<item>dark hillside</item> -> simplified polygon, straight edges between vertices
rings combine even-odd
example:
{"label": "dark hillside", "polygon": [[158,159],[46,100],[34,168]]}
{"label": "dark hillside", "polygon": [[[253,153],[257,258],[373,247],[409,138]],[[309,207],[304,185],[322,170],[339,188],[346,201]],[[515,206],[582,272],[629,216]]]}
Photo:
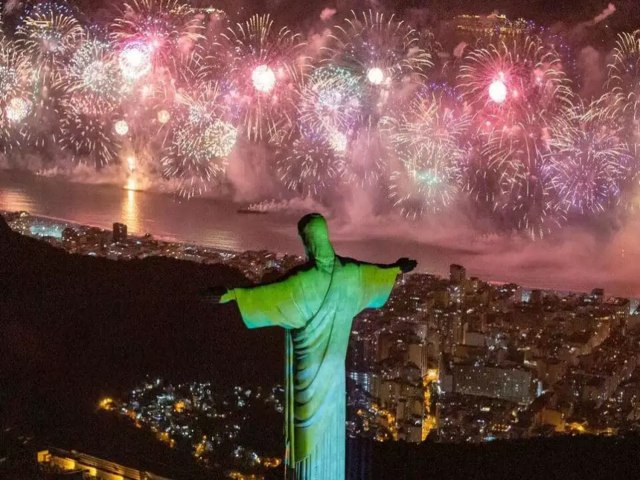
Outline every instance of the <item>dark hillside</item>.
{"label": "dark hillside", "polygon": [[0,216],[0,383],[0,425],[31,425],[44,432],[55,431],[75,423],[72,419],[93,411],[96,401],[104,394],[117,394],[149,375],[160,375],[173,381],[201,379],[217,382],[223,386],[239,384],[271,384],[282,380],[283,334],[277,330],[250,331],[245,328],[233,306],[216,306],[203,300],[199,295],[204,287],[219,285],[247,285],[247,280],[238,271],[222,266],[203,265],[164,258],[150,258],[138,261],[120,262],[86,256],[72,255],[43,243],[12,232]]}

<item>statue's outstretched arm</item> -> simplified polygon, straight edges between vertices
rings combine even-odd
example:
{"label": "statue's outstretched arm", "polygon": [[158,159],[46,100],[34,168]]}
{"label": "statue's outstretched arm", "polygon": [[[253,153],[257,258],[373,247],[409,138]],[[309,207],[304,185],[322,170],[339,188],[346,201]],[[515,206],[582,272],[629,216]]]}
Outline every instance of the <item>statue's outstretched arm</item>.
{"label": "statue's outstretched arm", "polygon": [[242,319],[248,328],[256,328],[274,326],[286,328],[300,328],[306,324],[307,316],[301,308],[302,291],[300,286],[301,276],[306,273],[298,273],[272,283],[256,285],[249,287],[230,289],[220,297],[219,303],[225,303],[233,301],[237,303]]}
{"label": "statue's outstretched arm", "polygon": [[414,269],[417,265],[417,261],[406,258],[401,258],[393,264],[385,265],[381,265],[359,262],[357,262],[360,275],[361,293],[360,310],[367,308],[381,308],[387,301],[396,281],[397,277],[400,273],[406,273]]}
{"label": "statue's outstretched arm", "polygon": [[235,300],[235,297],[231,298],[228,294],[229,292],[226,287],[219,286],[214,287],[209,287],[202,291],[201,295],[206,301],[211,302],[216,304],[221,303],[226,303],[230,301]]}
{"label": "statue's outstretched arm", "polygon": [[407,273],[415,269],[417,265],[417,261],[406,257],[401,257],[397,261],[390,264],[383,264],[364,262],[348,258],[344,258],[343,261],[351,262],[356,263],[360,265],[368,265],[376,267],[382,269],[388,269],[399,268],[402,273]]}
{"label": "statue's outstretched arm", "polygon": [[415,269],[417,265],[417,261],[406,257],[402,257],[395,262],[394,266],[395,266],[399,267],[402,272],[403,273],[407,273]]}

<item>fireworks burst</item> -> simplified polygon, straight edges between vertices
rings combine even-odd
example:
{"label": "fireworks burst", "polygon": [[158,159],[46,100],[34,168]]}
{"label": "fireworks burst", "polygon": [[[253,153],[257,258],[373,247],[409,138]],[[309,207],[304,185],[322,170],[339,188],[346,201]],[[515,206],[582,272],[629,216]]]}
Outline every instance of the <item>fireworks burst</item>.
{"label": "fireworks burst", "polygon": [[99,168],[112,162],[117,156],[120,147],[120,143],[111,126],[114,106],[96,93],[86,92],[87,93],[69,95],[62,104],[62,113],[60,121],[61,134],[59,138],[61,148],[65,151],[70,152],[74,161],[82,163],[90,163]]}
{"label": "fireworks burst", "polygon": [[29,146],[36,150],[47,151],[55,146],[60,130],[60,102],[63,95],[62,83],[49,86],[44,85],[40,82],[33,83],[29,82],[30,90],[26,95],[20,97],[15,112],[21,112],[19,116],[21,125],[20,136],[24,138],[24,146]]}
{"label": "fireworks burst", "polygon": [[52,2],[35,4],[22,19],[16,31],[19,46],[30,57],[35,66],[34,73],[37,79],[45,83],[51,80],[56,81],[60,79],[64,65],[77,46],[84,32],[81,25],[70,8],[64,5]]}
{"label": "fireworks burst", "polygon": [[613,52],[613,58],[608,67],[605,100],[614,118],[621,120],[625,128],[633,137],[634,143],[639,143],[638,134],[638,121],[640,121],[640,29],[632,33],[620,33]]}
{"label": "fireworks burst", "polygon": [[66,81],[69,85],[69,91],[88,92],[102,97],[106,100],[113,101],[119,97],[122,89],[121,80],[116,63],[108,43],[94,38],[86,37],[72,57],[67,70]]}
{"label": "fireworks burst", "polygon": [[595,102],[588,106],[579,103],[565,116],[558,119],[553,126],[551,133],[549,158],[551,162],[552,183],[559,197],[561,208],[568,214],[592,214],[604,211],[609,206],[619,201],[624,179],[629,176],[632,158],[626,144],[622,141],[622,130],[611,117],[610,113]]}
{"label": "fireworks burst", "polygon": [[260,92],[265,94],[269,94],[275,86],[276,82],[276,77],[275,73],[271,67],[265,64],[255,67],[251,73],[251,78],[254,88]]}
{"label": "fireworks burst", "polygon": [[503,103],[507,99],[508,91],[505,80],[503,72],[499,72],[496,79],[492,81],[490,85],[488,90],[489,98],[495,103],[499,104]]}
{"label": "fireworks burst", "polygon": [[[177,0],[135,0],[130,3],[125,3],[120,17],[115,20],[112,26],[112,37],[116,43],[127,54],[120,56],[121,62],[132,66],[143,61],[146,69],[166,67],[170,69],[174,74],[179,73],[182,63],[192,55],[195,46],[203,39],[201,22],[188,5],[181,3]],[[130,73],[134,72],[125,66],[122,70]],[[140,75],[135,78],[129,77],[135,80],[144,75]]]}
{"label": "fireworks burst", "polygon": [[462,104],[452,90],[436,84],[428,84],[424,90],[416,95],[400,118],[389,123],[388,133],[395,148],[400,154],[401,167],[395,170],[390,176],[390,199],[406,218],[416,219],[427,213],[440,211],[458,195],[461,189],[462,173],[462,166],[467,154],[462,146],[466,144],[463,139],[470,122],[469,116],[463,111]]}
{"label": "fireworks burst", "polygon": [[161,161],[165,176],[178,179],[180,194],[188,198],[202,194],[222,179],[226,170],[227,158],[231,153],[237,139],[237,130],[229,120],[229,113],[221,99],[220,89],[217,84],[209,84],[195,90],[197,94],[193,97],[186,95],[181,96],[178,110],[171,120],[176,126],[165,142],[165,153]]}
{"label": "fireworks burst", "polygon": [[326,66],[317,69],[310,74],[302,91],[298,111],[299,115],[298,122],[306,128],[310,128],[318,134],[323,136],[337,153],[344,153],[347,147],[348,136],[353,132],[359,120],[361,105],[361,91],[358,80],[350,71],[340,67],[332,66]]}
{"label": "fireworks burst", "polygon": [[171,115],[169,111],[163,109],[158,111],[156,117],[157,119],[160,124],[164,125],[168,123],[171,117]]}
{"label": "fireworks burst", "polygon": [[0,148],[6,153],[19,144],[23,136],[20,132],[23,127],[22,123],[28,116],[32,106],[27,88],[29,78],[29,65],[25,58],[12,42],[4,41],[0,43]]}
{"label": "fireworks burst", "polygon": [[20,51],[15,48],[14,44],[7,42],[0,42],[0,102],[5,102],[9,99],[24,94],[26,85],[28,84],[29,76],[29,66],[27,61]]}
{"label": "fireworks burst", "polygon": [[289,141],[281,148],[278,154],[276,164],[276,172],[281,181],[287,188],[304,196],[320,197],[339,183],[344,172],[344,160],[328,141],[322,133],[310,129],[300,132],[295,140],[289,145]]}
{"label": "fireworks burst", "polygon": [[31,110],[31,103],[27,100],[23,98],[19,97],[15,97],[10,99],[5,108],[4,111],[6,119],[11,123],[19,123],[25,120],[29,114]]}
{"label": "fireworks burst", "polygon": [[240,122],[244,127],[244,132],[250,140],[262,139],[266,133],[272,133],[283,125],[291,124],[297,104],[298,85],[304,72],[305,59],[300,56],[303,45],[300,35],[295,34],[286,28],[276,30],[270,17],[255,15],[245,23],[230,27],[221,35],[219,43],[220,57],[214,61],[229,61],[228,77],[231,87],[228,95],[229,101],[235,105]]}
{"label": "fireworks burst", "polygon": [[186,0],[127,0],[115,21],[83,27],[76,11],[60,1],[28,2],[29,6],[16,23],[15,34],[0,31],[0,148],[7,154],[44,151],[47,158],[60,148],[75,160],[101,167],[122,158],[158,158],[163,177],[174,180],[183,196],[192,197],[223,184],[228,159],[240,141],[263,142],[273,157],[272,172],[288,190],[329,203],[343,188],[361,188],[374,195],[387,191],[392,207],[409,219],[444,211],[460,202],[491,219],[499,228],[539,238],[567,220],[580,220],[618,207],[637,181],[640,136],[640,31],[620,35],[611,57],[605,95],[595,103],[584,105],[575,96],[565,68],[576,70],[568,48],[558,36],[527,21],[492,18],[493,27],[477,33],[476,42],[437,72],[438,83],[426,80],[439,47],[430,33],[417,31],[395,17],[369,11],[352,15],[319,37],[323,43],[312,66],[301,36],[286,28],[277,29],[269,16],[252,16],[245,22],[232,25],[221,10],[188,7]]}
{"label": "fireworks burst", "polygon": [[426,214],[441,211],[455,199],[460,190],[460,160],[461,152],[453,151],[445,145],[438,142],[430,142],[408,148],[399,156],[403,166],[391,174],[389,197],[395,207],[407,218],[414,220]]}
{"label": "fireworks burst", "polygon": [[127,81],[134,82],[148,75],[152,70],[152,50],[147,44],[139,42],[132,42],[123,48],[119,55],[119,65],[122,75]]}
{"label": "fireworks burst", "polygon": [[474,49],[464,58],[458,74],[458,88],[463,99],[476,113],[480,122],[496,126],[516,124],[522,122],[524,118],[532,115],[545,116],[552,115],[569,105],[572,96],[568,80],[562,69],[560,58],[552,48],[545,46],[538,37],[530,36],[523,39],[517,37],[507,43],[490,44],[487,48]]}
{"label": "fireworks burst", "polygon": [[116,121],[113,128],[115,133],[120,136],[124,136],[128,134],[129,132],[129,125],[127,121],[122,119]]}
{"label": "fireworks burst", "polygon": [[365,124],[346,142],[345,161],[345,178],[348,183],[359,185],[363,187],[368,186],[378,185],[381,179],[385,179],[389,177],[392,150],[389,139],[387,123],[388,119],[384,119],[377,125]]}
{"label": "fireworks burst", "polygon": [[532,238],[541,238],[560,225],[564,218],[563,212],[559,208],[559,202],[552,185],[552,173],[548,158],[549,134],[547,128],[541,128],[535,117],[526,117],[526,121],[515,125],[506,131],[492,132],[487,140],[483,154],[488,160],[488,168],[498,175],[493,180],[493,186],[497,189],[490,194],[494,202],[495,218],[502,228],[524,232]]}
{"label": "fireworks burst", "polygon": [[464,144],[464,137],[471,124],[470,115],[465,111],[459,98],[450,90],[430,86],[424,92],[417,94],[406,109],[401,115],[399,120],[391,123],[391,137],[394,144],[398,147],[418,148],[420,145],[435,142],[445,145],[458,147]]}
{"label": "fireworks burst", "polygon": [[[331,119],[331,108],[336,110],[340,124],[334,121],[324,128],[337,145],[345,145],[346,175],[348,181],[364,185],[373,185],[383,178],[388,178],[390,154],[386,125],[391,105],[400,106],[400,99],[390,100],[401,81],[416,83],[426,77],[427,70],[432,66],[430,53],[424,37],[403,22],[376,12],[368,11],[358,15],[352,11],[352,17],[345,20],[344,24],[336,27],[330,38],[329,46],[324,49],[332,66],[324,67],[329,74],[322,78],[315,90],[311,90],[311,99],[315,95],[315,105],[322,108],[315,115],[315,123],[327,123],[327,119]],[[301,119],[313,118],[308,109],[301,114]],[[349,95],[339,94],[342,89]]]}
{"label": "fireworks burst", "polygon": [[[357,120],[349,133],[350,145],[347,147],[357,155],[349,160],[349,165],[356,167],[358,172],[356,176],[368,183],[376,182],[381,171],[380,166],[364,160],[364,156],[374,155],[379,158],[385,150],[380,143],[380,139],[382,124],[390,113],[390,107],[399,107],[404,101],[397,94],[405,90],[408,84],[416,85],[425,79],[428,69],[432,66],[430,48],[430,36],[420,34],[402,21],[398,20],[393,16],[387,17],[383,13],[368,11],[358,15],[352,11],[352,17],[345,19],[344,24],[336,27],[330,38],[329,46],[324,49],[329,56],[328,61],[351,74],[358,82],[358,101]],[[352,109],[356,114],[355,103]]]}
{"label": "fireworks burst", "polygon": [[351,71],[363,81],[374,86],[389,85],[408,76],[425,77],[427,71],[432,65],[430,52],[426,50],[427,43],[421,35],[402,21],[398,20],[392,15],[388,17],[381,13],[370,11],[358,15],[354,11],[351,18],[345,19],[344,25],[337,26],[332,36],[332,44],[328,49],[332,62]]}

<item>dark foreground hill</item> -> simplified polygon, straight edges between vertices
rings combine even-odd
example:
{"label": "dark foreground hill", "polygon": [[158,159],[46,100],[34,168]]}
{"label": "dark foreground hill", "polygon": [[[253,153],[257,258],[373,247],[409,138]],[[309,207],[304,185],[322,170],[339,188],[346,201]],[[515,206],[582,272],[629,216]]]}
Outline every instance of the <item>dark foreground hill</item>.
{"label": "dark foreground hill", "polygon": [[486,444],[442,444],[426,442],[420,445],[412,445],[390,442],[382,443],[359,440],[350,442],[348,460],[352,476],[349,480],[428,480],[432,479],[455,480],[634,480],[640,478],[640,436],[632,435],[624,437],[565,436],[561,437],[511,441],[498,441]]}
{"label": "dark foreground hill", "polygon": [[104,395],[117,396],[149,375],[159,375],[173,381],[203,379],[222,386],[282,383],[283,367],[283,333],[277,330],[248,331],[232,305],[216,306],[205,301],[199,293],[206,287],[217,285],[247,285],[247,279],[236,270],[221,265],[205,265],[164,258],[150,258],[138,261],[111,261],[101,258],[68,254],[47,244],[12,232],[0,215],[0,428],[17,427],[42,439],[82,450],[83,445],[100,435],[95,417],[96,402]]}

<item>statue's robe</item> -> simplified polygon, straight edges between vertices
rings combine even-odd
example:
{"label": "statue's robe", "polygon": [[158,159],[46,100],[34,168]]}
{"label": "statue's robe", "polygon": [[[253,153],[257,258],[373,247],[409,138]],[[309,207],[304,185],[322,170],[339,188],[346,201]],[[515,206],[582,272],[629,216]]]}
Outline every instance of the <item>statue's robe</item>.
{"label": "statue's robe", "polygon": [[231,290],[223,297],[223,301],[236,300],[243,320],[248,328],[279,326],[286,330],[286,408],[285,412],[286,460],[288,468],[294,467],[296,479],[341,480],[345,475],[345,433],[346,407],[345,360],[353,317],[364,309],[381,307],[386,303],[400,270],[395,266],[382,266],[358,262],[336,256],[325,232],[314,236],[320,229],[312,227],[302,234],[311,261],[306,267],[275,283]]}

